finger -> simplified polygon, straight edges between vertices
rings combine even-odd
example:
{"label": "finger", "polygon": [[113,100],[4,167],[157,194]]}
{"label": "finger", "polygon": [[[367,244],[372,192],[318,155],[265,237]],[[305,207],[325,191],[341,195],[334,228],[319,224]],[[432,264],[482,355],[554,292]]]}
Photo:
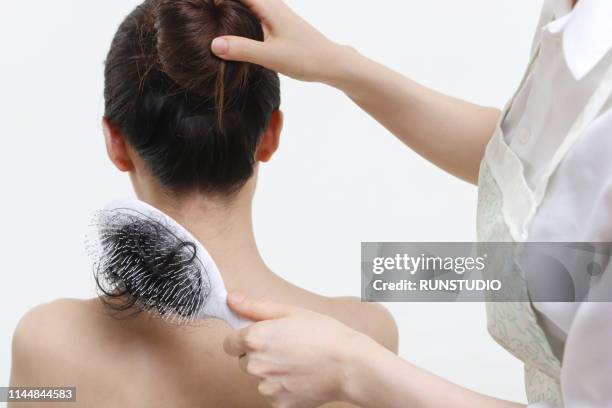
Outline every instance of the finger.
{"label": "finger", "polygon": [[216,56],[223,59],[233,61],[247,62],[268,67],[272,60],[273,54],[269,49],[271,44],[242,37],[232,36],[223,36],[214,39],[211,45],[211,49]]}
{"label": "finger", "polygon": [[228,296],[228,304],[233,311],[242,316],[257,322],[267,320],[279,319],[288,315],[297,309],[290,306],[277,304],[270,302],[255,300],[238,293],[233,293]]}
{"label": "finger", "polygon": [[241,331],[237,331],[232,333],[226,337],[223,344],[224,350],[227,354],[233,357],[239,357],[245,355],[248,351],[245,343],[243,339],[245,334]]}

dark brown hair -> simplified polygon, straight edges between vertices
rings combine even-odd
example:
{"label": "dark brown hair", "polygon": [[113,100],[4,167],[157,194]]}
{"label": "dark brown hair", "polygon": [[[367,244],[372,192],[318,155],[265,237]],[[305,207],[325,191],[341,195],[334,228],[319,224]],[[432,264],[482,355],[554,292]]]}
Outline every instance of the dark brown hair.
{"label": "dark brown hair", "polygon": [[280,82],[276,73],[252,64],[222,61],[213,54],[210,47],[213,39],[220,35],[231,34],[263,41],[263,33],[260,22],[254,14],[238,0],[146,0],[129,15],[118,29],[106,61],[105,78],[105,116],[111,124],[119,129],[162,185],[177,193],[198,189],[203,192],[228,194],[241,187],[253,174],[255,152],[272,114],[280,106]]}

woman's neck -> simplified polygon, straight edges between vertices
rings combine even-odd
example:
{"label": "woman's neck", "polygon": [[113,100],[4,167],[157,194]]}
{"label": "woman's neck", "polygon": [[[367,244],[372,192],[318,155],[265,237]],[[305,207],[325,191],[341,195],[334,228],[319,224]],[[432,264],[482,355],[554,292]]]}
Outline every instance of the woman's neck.
{"label": "woman's neck", "polygon": [[242,290],[253,282],[260,280],[265,275],[271,275],[270,270],[265,264],[260,254],[255,241],[252,217],[252,195],[248,191],[238,193],[231,201],[225,202],[221,200],[210,199],[198,194],[193,195],[179,199],[162,198],[158,195],[154,197],[142,197],[140,198],[164,212],[186,228],[203,245],[213,258],[221,273],[228,290]]}

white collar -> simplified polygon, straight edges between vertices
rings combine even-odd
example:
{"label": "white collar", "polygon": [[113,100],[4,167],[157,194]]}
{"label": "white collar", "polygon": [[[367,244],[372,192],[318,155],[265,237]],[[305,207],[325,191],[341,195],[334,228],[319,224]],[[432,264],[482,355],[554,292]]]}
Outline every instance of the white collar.
{"label": "white collar", "polygon": [[576,80],[581,80],[595,67],[612,48],[612,0],[579,0],[572,11],[571,0],[548,0],[555,15],[556,19],[544,27],[552,34],[563,32],[563,45],[564,55],[569,68]]}

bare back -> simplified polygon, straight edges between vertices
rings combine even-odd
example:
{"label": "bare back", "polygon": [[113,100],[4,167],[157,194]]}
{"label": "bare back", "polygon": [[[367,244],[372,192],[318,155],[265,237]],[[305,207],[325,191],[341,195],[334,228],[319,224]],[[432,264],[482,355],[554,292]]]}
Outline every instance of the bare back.
{"label": "bare back", "polygon": [[[12,386],[76,386],[78,403],[72,407],[101,407],[118,406],[141,407],[212,407],[267,407],[257,391],[257,380],[244,374],[239,368],[237,361],[224,353],[222,343],[232,329],[220,321],[206,321],[196,326],[176,327],[144,314],[137,317],[119,320],[110,316],[98,299],[85,301],[75,300],[62,300],[38,307],[23,318],[14,337]],[[393,320],[384,309],[376,305],[363,304],[353,299],[328,299],[301,290],[279,279],[268,285],[267,298],[276,301],[281,301],[329,315],[360,331],[364,332],[395,352],[397,347],[397,333]]]}

